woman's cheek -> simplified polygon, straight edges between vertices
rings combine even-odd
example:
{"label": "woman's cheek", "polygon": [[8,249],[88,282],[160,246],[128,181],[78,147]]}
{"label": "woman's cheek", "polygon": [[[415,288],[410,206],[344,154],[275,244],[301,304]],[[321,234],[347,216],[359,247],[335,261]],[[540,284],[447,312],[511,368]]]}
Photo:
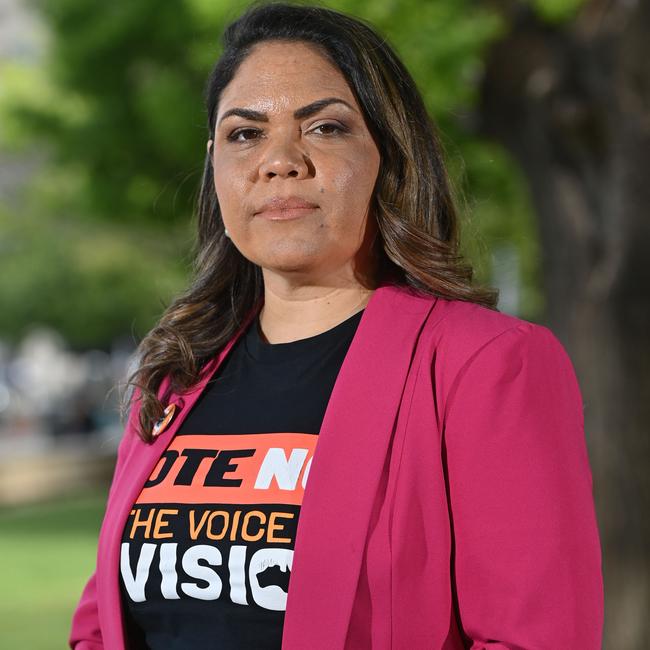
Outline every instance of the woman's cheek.
{"label": "woman's cheek", "polygon": [[232,219],[237,217],[238,213],[243,209],[245,199],[243,187],[239,181],[235,177],[223,174],[215,175],[214,183],[217,199],[223,217]]}
{"label": "woman's cheek", "polygon": [[358,163],[340,167],[333,184],[333,192],[340,198],[347,215],[347,220],[359,221],[363,220],[370,200],[376,179],[376,174],[373,175],[369,166]]}
{"label": "woman's cheek", "polygon": [[343,195],[349,193],[354,183],[355,172],[359,171],[356,165],[352,165],[349,160],[343,160],[338,163],[330,176],[332,178],[331,187],[331,191],[339,193]]}

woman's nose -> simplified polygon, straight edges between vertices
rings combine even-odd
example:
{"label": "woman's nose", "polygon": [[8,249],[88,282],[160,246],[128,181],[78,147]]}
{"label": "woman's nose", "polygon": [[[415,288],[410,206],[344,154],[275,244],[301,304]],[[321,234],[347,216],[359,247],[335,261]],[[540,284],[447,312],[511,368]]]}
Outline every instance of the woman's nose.
{"label": "woman's nose", "polygon": [[286,177],[294,177],[298,179],[305,177],[309,174],[310,165],[308,157],[295,142],[285,141],[275,143],[267,148],[264,154],[260,165],[259,172],[260,177],[267,180],[275,176]]}

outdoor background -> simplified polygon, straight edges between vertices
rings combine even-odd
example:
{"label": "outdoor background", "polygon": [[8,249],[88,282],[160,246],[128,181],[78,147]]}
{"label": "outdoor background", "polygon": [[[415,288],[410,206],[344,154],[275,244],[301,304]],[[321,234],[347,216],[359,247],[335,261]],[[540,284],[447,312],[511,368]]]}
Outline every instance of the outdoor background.
{"label": "outdoor background", "polygon": [[[134,348],[189,276],[193,210],[205,154],[206,118],[202,104],[203,83],[218,54],[220,31],[246,4],[231,0],[0,0],[0,581],[0,647],[36,650],[65,647],[73,608],[94,565],[97,535],[120,432],[117,384],[125,378]],[[463,218],[463,249],[475,266],[478,280],[501,288],[500,310],[550,327],[566,347],[574,363],[583,394],[586,429],[603,550],[606,591],[605,649],[634,650],[649,647],[648,460],[650,405],[650,3],[646,0],[342,0],[325,4],[369,20],[388,38],[411,70],[441,131]]]}

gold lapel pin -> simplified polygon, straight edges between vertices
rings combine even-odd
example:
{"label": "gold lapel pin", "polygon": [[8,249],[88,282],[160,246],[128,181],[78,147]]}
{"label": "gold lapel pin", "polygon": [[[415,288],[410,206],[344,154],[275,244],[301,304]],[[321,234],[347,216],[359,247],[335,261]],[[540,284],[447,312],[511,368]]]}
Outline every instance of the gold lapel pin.
{"label": "gold lapel pin", "polygon": [[152,430],[152,436],[155,437],[162,433],[167,427],[171,421],[174,415],[176,406],[173,402],[166,407],[164,411],[164,415],[157,421]]}

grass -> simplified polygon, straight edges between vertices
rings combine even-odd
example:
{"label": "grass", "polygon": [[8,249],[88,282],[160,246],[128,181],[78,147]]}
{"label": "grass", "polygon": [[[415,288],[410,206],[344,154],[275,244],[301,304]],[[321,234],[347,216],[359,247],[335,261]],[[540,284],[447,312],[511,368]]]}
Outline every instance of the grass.
{"label": "grass", "polygon": [[5,648],[25,648],[31,650],[50,650],[66,648],[72,614],[86,581],[94,569],[97,539],[106,497],[105,491],[41,504],[0,509],[0,579],[2,586],[2,595],[0,599],[0,647]]}

